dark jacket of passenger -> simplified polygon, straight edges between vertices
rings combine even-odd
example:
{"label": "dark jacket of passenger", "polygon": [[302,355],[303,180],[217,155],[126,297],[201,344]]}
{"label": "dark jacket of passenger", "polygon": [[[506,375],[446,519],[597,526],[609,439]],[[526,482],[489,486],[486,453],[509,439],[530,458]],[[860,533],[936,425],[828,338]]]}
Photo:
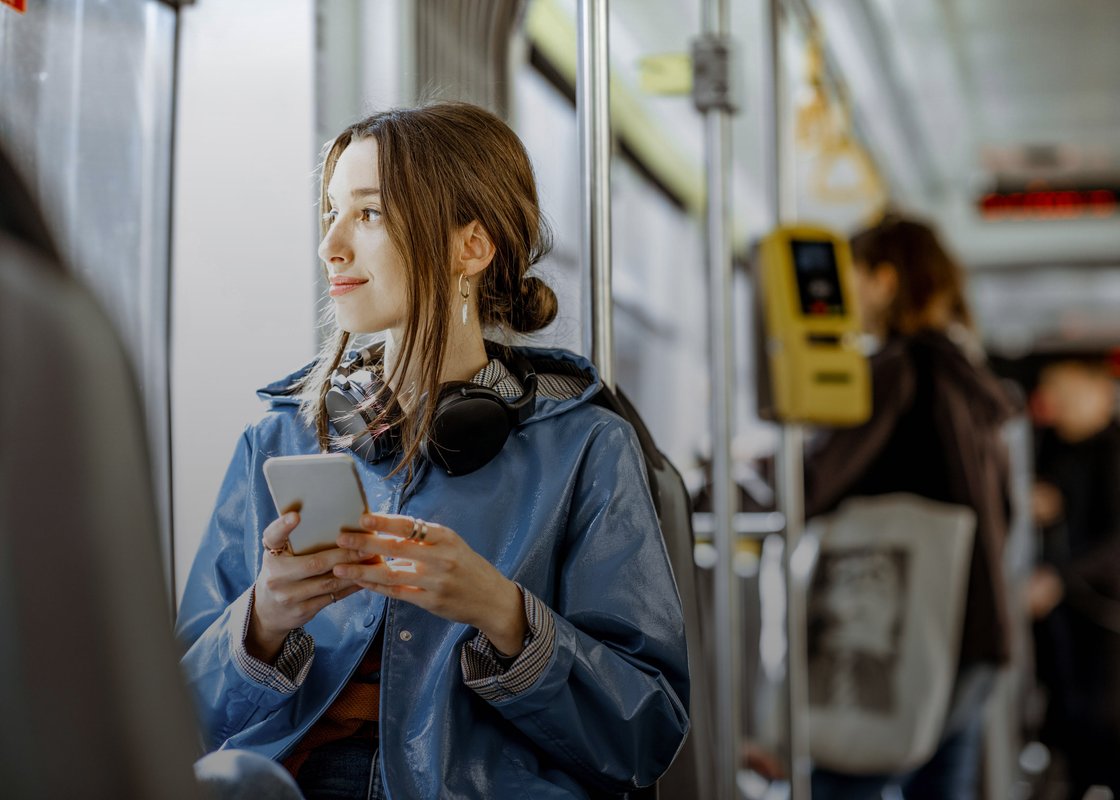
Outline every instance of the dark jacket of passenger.
{"label": "dark jacket of passenger", "polygon": [[1059,521],[1044,529],[1042,559],[1062,572],[1067,589],[1067,599],[1077,602],[1079,593],[1098,593],[1112,600],[1120,600],[1120,426],[1115,421],[1094,435],[1080,442],[1065,442],[1052,429],[1042,433],[1036,461],[1038,477],[1056,486],[1063,497],[1063,514]]}
{"label": "dark jacket of passenger", "polygon": [[872,360],[873,410],[871,419],[861,427],[834,430],[806,462],[806,510],[808,517],[833,510],[846,497],[908,492],[939,501],[967,505],[977,516],[960,655],[961,665],[1006,662],[1009,656],[1009,619],[1001,567],[1001,552],[1008,525],[1006,453],[1000,439],[1000,428],[1014,410],[995,377],[983,367],[973,364],[951,340],[939,333],[924,332],[912,337],[892,339]]}

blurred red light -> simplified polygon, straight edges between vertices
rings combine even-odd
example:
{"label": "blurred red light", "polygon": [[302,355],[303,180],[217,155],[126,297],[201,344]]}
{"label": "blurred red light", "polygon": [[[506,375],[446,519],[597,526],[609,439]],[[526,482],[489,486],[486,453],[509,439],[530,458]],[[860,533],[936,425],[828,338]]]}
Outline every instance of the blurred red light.
{"label": "blurred red light", "polygon": [[1117,191],[1110,189],[1076,190],[1063,190],[1055,191],[1039,189],[1025,192],[990,192],[983,195],[976,203],[983,217],[994,219],[1069,219],[1090,215],[1097,217],[1109,217],[1117,212],[1118,200]]}

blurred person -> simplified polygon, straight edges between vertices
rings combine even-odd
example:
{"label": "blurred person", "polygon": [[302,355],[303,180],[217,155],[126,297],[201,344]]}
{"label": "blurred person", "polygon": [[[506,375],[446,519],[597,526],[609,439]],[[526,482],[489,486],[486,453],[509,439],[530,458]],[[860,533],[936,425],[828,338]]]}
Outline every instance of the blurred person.
{"label": "blurred person", "polygon": [[188,697],[178,668],[158,542],[159,534],[140,405],[132,374],[116,332],[89,292],[66,270],[33,199],[5,155],[0,153],[0,454],[0,793],[6,798],[89,798],[93,800],[196,799],[201,794],[191,778],[191,762],[201,753]]}
{"label": "blurred person", "polygon": [[1036,458],[1036,482],[1033,498],[1034,516],[1042,534],[1041,561],[1028,583],[1026,603],[1034,618],[1039,678],[1047,689],[1049,703],[1042,733],[1043,740],[1063,754],[1067,764],[1073,797],[1080,797],[1092,784],[1103,785],[1120,794],[1120,532],[1120,427],[1116,420],[1116,385],[1105,360],[1062,359],[1042,369],[1038,391],[1049,424],[1040,432]]}
{"label": "blurred person", "polygon": [[[592,364],[567,351],[501,347],[484,340],[484,328],[532,332],[550,323],[557,311],[554,292],[527,272],[549,248],[531,165],[519,139],[498,117],[468,104],[443,103],[376,114],[347,128],[332,142],[323,167],[321,260],[329,282],[336,332],[316,362],[261,391],[269,411],[240,438],[186,588],[177,629],[189,649],[182,661],[202,708],[208,747],[249,751],[284,763],[307,797],[588,797],[629,792],[654,782],[674,758],[688,729],[689,680],[682,613],[633,428],[590,400],[601,388]],[[335,548],[310,555],[293,555],[287,540],[300,523],[298,513],[277,514],[261,471],[266,457],[346,449],[357,441],[373,442],[369,458],[353,453],[371,510],[360,532],[340,533]],[[502,448],[482,466],[451,474],[431,461],[436,411],[473,384],[513,403],[527,397],[528,410]],[[356,440],[344,437],[325,404],[333,384],[358,365],[368,374]],[[383,343],[348,352],[353,335],[384,332]],[[415,572],[395,571],[387,558],[406,558]]]}
{"label": "blurred person", "polygon": [[810,516],[834,510],[845,498],[904,492],[971,508],[977,515],[957,676],[951,705],[938,749],[926,764],[906,775],[853,775],[817,769],[812,778],[814,798],[878,798],[886,785],[899,785],[907,798],[971,798],[977,796],[984,705],[994,683],[997,667],[1009,660],[1009,626],[1000,555],[1008,524],[1006,458],[999,431],[1014,410],[998,382],[981,360],[964,291],[964,273],[929,226],[919,221],[891,215],[851,239],[858,304],[864,329],[878,349],[871,357],[873,406],[871,419],[859,427],[830,431],[806,460],[806,513]]}

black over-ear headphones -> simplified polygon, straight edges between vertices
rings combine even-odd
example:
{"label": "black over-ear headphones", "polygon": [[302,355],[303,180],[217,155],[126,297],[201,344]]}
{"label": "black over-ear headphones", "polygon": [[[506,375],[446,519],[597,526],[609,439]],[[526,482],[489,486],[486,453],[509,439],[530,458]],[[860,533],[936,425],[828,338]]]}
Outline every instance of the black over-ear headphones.
{"label": "black over-ear headphones", "polygon": [[[522,395],[509,402],[492,388],[469,382],[452,382],[441,385],[430,431],[421,442],[420,449],[424,458],[452,475],[463,475],[479,469],[499,454],[512,430],[526,421],[534,410],[538,377],[530,362],[507,348],[486,342],[488,356],[499,358],[521,385]],[[377,369],[382,350],[377,346],[360,351],[341,365],[332,376],[326,400],[329,419],[340,434],[351,437],[351,449],[373,464],[401,449],[401,439],[399,425],[375,431],[376,410],[362,407],[384,387]],[[399,418],[399,406],[394,398],[390,420]]]}

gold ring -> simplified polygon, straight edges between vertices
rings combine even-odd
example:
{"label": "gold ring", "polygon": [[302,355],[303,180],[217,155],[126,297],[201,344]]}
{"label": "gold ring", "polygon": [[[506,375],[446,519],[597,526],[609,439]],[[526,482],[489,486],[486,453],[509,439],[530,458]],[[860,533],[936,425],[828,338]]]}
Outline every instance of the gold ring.
{"label": "gold ring", "polygon": [[425,541],[428,531],[428,523],[418,518],[414,518],[413,523],[412,530],[407,539],[414,539],[419,542]]}
{"label": "gold ring", "polygon": [[266,546],[265,548],[268,553],[273,556],[279,556],[291,551],[290,550],[289,544],[286,540],[282,548],[271,548]]}

